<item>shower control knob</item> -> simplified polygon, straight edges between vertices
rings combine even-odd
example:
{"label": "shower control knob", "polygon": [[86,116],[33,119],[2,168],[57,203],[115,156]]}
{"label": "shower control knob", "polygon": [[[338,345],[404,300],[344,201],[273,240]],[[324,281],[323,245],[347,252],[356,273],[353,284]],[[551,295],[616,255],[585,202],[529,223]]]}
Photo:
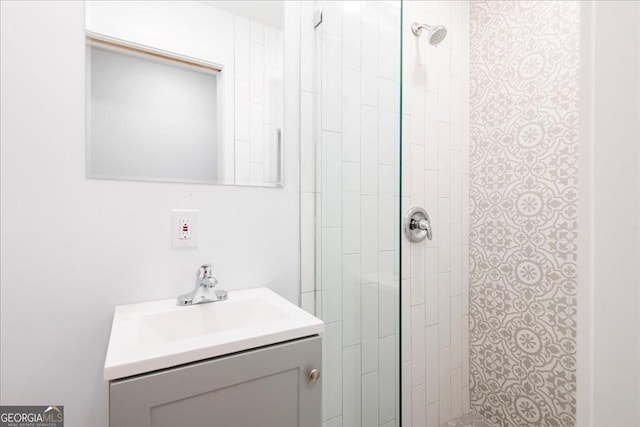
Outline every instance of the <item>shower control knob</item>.
{"label": "shower control knob", "polygon": [[425,239],[431,240],[433,235],[430,219],[428,213],[422,207],[412,207],[407,213],[405,217],[405,233],[408,239],[412,242],[420,242]]}
{"label": "shower control knob", "polygon": [[320,377],[320,373],[319,370],[314,368],[310,371],[309,372],[308,377],[310,382],[317,382]]}

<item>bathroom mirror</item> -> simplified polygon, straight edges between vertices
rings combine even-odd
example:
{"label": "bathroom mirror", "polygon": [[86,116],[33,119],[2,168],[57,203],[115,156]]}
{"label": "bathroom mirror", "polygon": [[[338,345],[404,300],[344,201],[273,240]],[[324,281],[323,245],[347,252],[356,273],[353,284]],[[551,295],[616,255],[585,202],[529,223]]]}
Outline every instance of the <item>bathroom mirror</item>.
{"label": "bathroom mirror", "polygon": [[283,107],[284,1],[86,1],[87,153],[87,174],[91,178],[279,187],[283,180]]}

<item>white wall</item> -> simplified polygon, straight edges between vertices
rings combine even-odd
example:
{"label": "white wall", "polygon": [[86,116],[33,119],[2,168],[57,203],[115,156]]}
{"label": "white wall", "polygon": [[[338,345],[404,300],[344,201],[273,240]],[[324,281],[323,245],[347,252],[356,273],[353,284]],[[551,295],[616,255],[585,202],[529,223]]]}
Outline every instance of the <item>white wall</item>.
{"label": "white wall", "polygon": [[580,168],[579,186],[579,220],[578,387],[578,426],[627,427],[640,425],[640,257],[640,128],[638,124],[640,115],[640,4],[633,2],[601,2],[582,3],[581,20],[582,32]]}
{"label": "white wall", "polygon": [[[107,386],[102,380],[102,369],[114,305],[175,296],[192,288],[195,270],[200,263],[212,261],[221,287],[235,289],[266,285],[296,303],[298,299],[299,261],[299,208],[297,147],[299,98],[298,67],[298,15],[293,4],[285,8],[289,23],[285,59],[285,77],[290,84],[285,88],[286,130],[285,189],[273,189],[91,180],[85,178],[85,43],[84,8],[81,2],[1,2],[1,214],[0,399],[3,404],[64,404],[68,426],[107,426]],[[171,250],[170,229],[171,208],[191,208],[200,209],[200,247],[196,250]]]}

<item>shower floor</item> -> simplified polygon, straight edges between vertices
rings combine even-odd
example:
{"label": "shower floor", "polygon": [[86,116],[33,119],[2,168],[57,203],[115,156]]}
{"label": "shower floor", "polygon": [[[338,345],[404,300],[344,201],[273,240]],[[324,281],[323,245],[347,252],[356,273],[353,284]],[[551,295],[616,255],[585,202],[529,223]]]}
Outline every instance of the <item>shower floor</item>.
{"label": "shower floor", "polygon": [[442,425],[441,427],[494,427],[494,425],[487,423],[482,417],[478,415],[473,412],[469,412],[464,414],[458,418],[450,421]]}

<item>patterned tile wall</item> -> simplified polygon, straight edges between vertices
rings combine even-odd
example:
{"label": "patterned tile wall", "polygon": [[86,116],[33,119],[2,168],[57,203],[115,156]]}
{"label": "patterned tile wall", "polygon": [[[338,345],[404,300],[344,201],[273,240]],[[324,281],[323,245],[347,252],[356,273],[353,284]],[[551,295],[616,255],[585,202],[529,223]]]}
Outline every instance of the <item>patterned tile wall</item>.
{"label": "patterned tile wall", "polygon": [[488,420],[501,426],[575,426],[576,384],[576,230],[579,34],[579,10],[577,2],[474,1],[471,5],[471,147],[470,275],[471,407]]}
{"label": "patterned tile wall", "polygon": [[[434,232],[433,240],[410,244],[403,236],[403,320],[403,422],[405,427],[436,427],[458,417],[469,409],[468,285],[469,175],[469,3],[465,1],[404,1],[403,104],[403,212],[413,206],[422,206],[430,213]],[[447,26],[447,38],[438,47],[430,46],[425,36],[417,37],[410,30],[414,22]]]}

